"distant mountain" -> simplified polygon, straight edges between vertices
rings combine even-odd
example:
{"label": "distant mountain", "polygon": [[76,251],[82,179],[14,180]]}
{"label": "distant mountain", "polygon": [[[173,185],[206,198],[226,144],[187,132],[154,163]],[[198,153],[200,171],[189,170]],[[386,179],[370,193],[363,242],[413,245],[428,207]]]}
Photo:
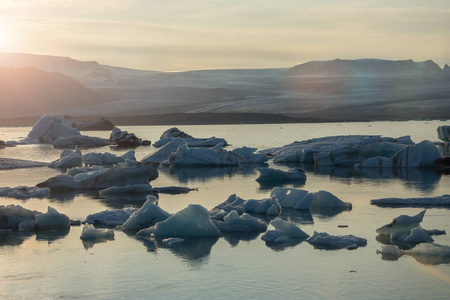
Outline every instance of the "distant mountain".
{"label": "distant mountain", "polygon": [[442,76],[443,70],[435,63],[431,60],[423,62],[415,62],[411,60],[401,60],[395,61],[389,60],[369,59],[347,60],[335,59],[337,60],[325,61],[314,61],[295,66],[287,71],[287,76]]}
{"label": "distant mountain", "polygon": [[91,105],[100,102],[101,98],[99,94],[88,89],[77,81],[59,73],[51,73],[43,71],[39,69],[29,67],[19,68],[6,68],[0,67],[0,116],[4,117],[20,115],[31,115],[44,114],[53,111],[59,111],[71,109],[77,107]]}

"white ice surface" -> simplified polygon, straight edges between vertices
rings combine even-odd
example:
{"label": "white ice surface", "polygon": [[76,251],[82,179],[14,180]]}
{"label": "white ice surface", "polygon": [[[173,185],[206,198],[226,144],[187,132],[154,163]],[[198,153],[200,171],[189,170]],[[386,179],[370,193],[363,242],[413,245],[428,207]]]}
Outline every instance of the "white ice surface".
{"label": "white ice surface", "polygon": [[241,156],[230,151],[224,150],[214,150],[206,148],[190,148],[185,145],[180,145],[176,152],[172,153],[169,158],[170,165],[174,167],[185,166],[233,166],[238,165],[244,160]]}
{"label": "white ice surface", "polygon": [[419,226],[423,219],[426,209],[417,214],[413,216],[401,215],[393,219],[391,223],[385,225],[377,229],[376,232],[380,234],[394,234],[392,233],[401,234],[410,234],[411,230],[412,229]]}
{"label": "white ice surface", "polygon": [[141,208],[132,214],[121,227],[125,230],[137,230],[149,227],[154,225],[157,223],[165,220],[171,216],[171,214],[162,209],[158,205],[154,204],[157,200],[156,196],[149,196],[146,201]]}
{"label": "white ice surface", "polygon": [[231,210],[223,219],[223,221],[217,220],[213,220],[213,222],[218,228],[222,233],[229,232],[249,232],[256,231],[261,232],[267,230],[267,225],[261,220],[250,215],[245,213],[240,216],[235,210]]}
{"label": "white ice surface", "polygon": [[111,239],[114,238],[114,229],[98,229],[93,226],[93,225],[86,223],[83,228],[81,234],[80,239],[87,240],[107,239]]}

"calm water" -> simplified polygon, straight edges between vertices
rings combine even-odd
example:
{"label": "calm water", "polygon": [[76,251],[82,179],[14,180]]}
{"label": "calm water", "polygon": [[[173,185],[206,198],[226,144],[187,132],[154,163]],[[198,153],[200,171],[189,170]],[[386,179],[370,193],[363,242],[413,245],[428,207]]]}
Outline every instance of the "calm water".
{"label": "calm water", "polygon": [[[425,298],[446,299],[450,293],[450,264],[429,265],[408,256],[402,257],[397,261],[384,261],[376,252],[382,245],[376,239],[375,229],[389,222],[398,215],[419,213],[420,208],[380,208],[370,205],[370,199],[389,197],[426,197],[450,193],[450,177],[429,172],[410,171],[401,178],[378,178],[356,172],[350,168],[308,170],[306,184],[297,187],[311,191],[326,190],[353,204],[353,210],[332,216],[312,215],[295,211],[283,210],[281,217],[300,226],[305,232],[324,231],[335,235],[352,234],[368,239],[368,246],[352,251],[344,250],[331,251],[319,250],[304,242],[294,246],[270,248],[260,239],[260,235],[234,235],[213,239],[197,239],[172,247],[115,231],[115,241],[86,245],[79,239],[82,227],[71,227],[69,231],[31,234],[13,233],[0,233],[0,298],[5,299],[55,298],[206,299],[255,298],[259,299],[328,298],[369,298],[373,299],[402,298],[420,299]],[[440,125],[450,125],[450,122],[417,122],[412,122],[252,125],[181,126],[178,127],[196,137],[216,136],[226,138],[233,147],[250,146],[262,149],[283,145],[299,140],[332,135],[361,134],[378,134],[395,137],[409,134],[416,143],[424,139],[437,140],[436,128]],[[162,168],[159,178],[151,183],[155,187],[172,185],[198,187],[198,191],[183,195],[160,195],[159,206],[173,214],[192,203],[199,203],[209,209],[224,201],[234,193],[245,199],[261,199],[269,196],[270,190],[261,187],[255,180],[258,172],[251,168],[217,168],[213,169],[189,169],[172,172]],[[18,200],[0,197],[0,205],[19,204],[26,208],[46,211],[48,204],[73,219],[85,219],[87,215],[107,209],[140,206],[142,202],[111,201],[99,198],[94,194],[58,194],[49,199]],[[49,168],[0,171],[0,186],[34,185],[59,173]],[[50,161],[59,157],[60,152],[44,144],[0,149],[0,157]],[[422,228],[449,230],[450,209],[427,209]],[[142,138],[155,141],[168,126],[122,127]],[[0,128],[0,140],[14,140],[26,136],[31,128]],[[135,150],[138,160],[153,151],[154,147],[140,147]],[[433,236],[437,244],[450,245],[449,235]],[[84,151],[124,153],[110,147]],[[110,132],[90,132],[89,135],[107,137]],[[275,166],[287,170],[289,166]],[[337,228],[346,224],[348,228]]]}

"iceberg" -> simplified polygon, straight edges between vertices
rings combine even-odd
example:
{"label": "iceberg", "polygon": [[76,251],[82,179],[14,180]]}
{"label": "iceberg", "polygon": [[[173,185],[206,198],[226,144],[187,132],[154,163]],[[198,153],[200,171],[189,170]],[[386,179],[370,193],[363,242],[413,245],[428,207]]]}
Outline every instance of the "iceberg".
{"label": "iceberg", "polygon": [[98,240],[96,239],[105,240],[110,240],[114,238],[114,229],[98,229],[93,226],[93,225],[86,223],[83,228],[81,234],[80,239],[87,240]]}
{"label": "iceberg", "polygon": [[291,223],[285,221],[279,218],[275,218],[270,224],[276,229],[274,230],[270,230],[265,233],[261,238],[263,240],[267,242],[282,243],[290,241],[293,239],[305,239],[310,236],[304,232],[297,226]]}
{"label": "iceberg", "polygon": [[63,174],[62,175],[58,175],[50,178],[43,182],[36,185],[37,187],[42,188],[48,188],[51,190],[58,191],[71,190],[75,190],[82,189],[83,185],[80,181],[76,181],[72,176]]}
{"label": "iceberg", "polygon": [[29,187],[25,186],[19,186],[14,188],[6,187],[0,187],[0,197],[5,197],[21,199],[38,198],[45,198],[50,196],[50,189],[48,188]]}
{"label": "iceberg", "polygon": [[6,206],[0,204],[0,229],[18,229],[21,225],[28,225],[28,222],[35,223],[35,216],[42,213],[26,209],[21,206],[17,205],[11,205]]}
{"label": "iceberg", "polygon": [[221,138],[212,137],[208,138],[195,138],[178,129],[174,127],[167,130],[161,135],[160,140],[156,141],[153,145],[154,147],[159,148],[169,143],[178,138],[184,140],[189,147],[215,147],[216,145],[220,145],[224,146],[229,145],[225,139]]}
{"label": "iceberg", "polygon": [[[112,131],[110,135],[109,141],[112,142],[116,143],[119,147],[136,147],[142,145],[143,143],[142,139],[136,137],[136,135],[132,133],[128,133],[127,131],[121,131],[119,128],[115,127]],[[144,144],[149,145],[151,143],[147,140]]]}
{"label": "iceberg", "polygon": [[379,156],[370,158],[359,164],[355,164],[355,167],[360,168],[424,168],[436,166],[435,161],[442,158],[441,154],[437,148],[432,142],[426,140],[417,144],[406,146],[394,155],[388,158]]}
{"label": "iceberg", "polygon": [[446,194],[441,196],[420,198],[389,198],[375,199],[371,200],[371,205],[394,207],[398,206],[407,207],[446,207],[450,206],[450,195]]}
{"label": "iceberg", "polygon": [[160,139],[167,138],[167,137],[172,138],[182,138],[184,139],[189,138],[193,138],[192,136],[182,131],[175,127],[172,127],[165,131],[160,137]]}
{"label": "iceberg", "polygon": [[78,130],[68,126],[64,124],[62,118],[55,116],[50,116],[46,115],[41,118],[34,124],[32,129],[28,135],[28,139],[36,140],[40,143],[51,144],[57,139],[61,137],[77,136],[81,135]]}
{"label": "iceberg", "polygon": [[350,135],[346,136],[332,136],[299,141],[280,147],[260,151],[260,153],[269,154],[275,157],[273,162],[282,163],[294,162],[301,163],[316,163],[318,157],[321,165],[352,165],[357,162],[361,162],[372,156],[389,156],[394,154],[402,147],[413,144],[409,136],[395,138],[367,135]]}
{"label": "iceberg", "polygon": [[123,230],[138,230],[152,226],[160,222],[165,220],[172,215],[161,208],[155,204],[153,204],[157,202],[157,198],[154,196],[149,196],[146,201],[141,208],[132,214],[125,222],[122,227]]}
{"label": "iceberg", "polygon": [[262,221],[248,214],[244,213],[240,216],[235,210],[231,210],[228,214],[224,216],[223,221],[213,219],[213,223],[217,226],[221,233],[236,232],[254,232],[252,231],[262,232],[267,229],[267,225]]}
{"label": "iceberg", "polygon": [[54,148],[66,149],[68,148],[72,149],[76,147],[85,148],[90,148],[107,146],[113,144],[109,140],[97,137],[88,136],[82,135],[77,135],[79,136],[60,137],[56,139],[53,143]]}
{"label": "iceberg", "polygon": [[312,194],[305,190],[296,189],[292,188],[274,187],[271,192],[269,196],[275,196],[280,204],[281,208],[285,208],[300,209],[309,210],[311,204],[312,198]]}
{"label": "iceberg", "polygon": [[367,246],[367,241],[365,238],[357,237],[353,235],[345,235],[339,236],[329,235],[328,233],[322,232],[322,233],[314,231],[314,235],[309,238],[306,241],[315,247],[315,248],[331,250],[341,249],[345,248],[349,250],[353,250],[363,246]]}
{"label": "iceberg", "polygon": [[48,205],[48,209],[47,213],[41,214],[36,214],[35,219],[36,217],[36,226],[41,230],[50,230],[68,227],[70,226],[70,219],[67,215],[59,213],[57,210],[49,206]]}
{"label": "iceberg", "polygon": [[395,261],[404,254],[404,252],[396,246],[392,245],[383,245],[382,247],[381,245],[381,250],[376,250],[376,253],[382,255],[382,259],[385,260],[393,260]]}
{"label": "iceberg", "polygon": [[163,146],[153,153],[146,156],[140,161],[143,162],[157,162],[161,163],[168,160],[171,153],[176,152],[179,146],[182,145],[186,144],[186,141],[180,138],[176,138],[171,141]]}
{"label": "iceberg", "polygon": [[82,158],[83,162],[86,166],[101,165],[114,165],[119,163],[124,162],[127,160],[136,160],[135,155],[135,150],[131,150],[120,156],[117,156],[113,154],[107,152],[103,153],[93,153],[95,152],[85,154]]}
{"label": "iceberg", "polygon": [[222,235],[218,229],[211,220],[208,211],[203,206],[196,204],[190,204],[189,206],[173,215],[164,221],[156,223],[156,225],[138,232],[137,235],[146,235],[153,234],[160,237],[178,237],[182,238],[191,237],[217,237]]}
{"label": "iceberg", "polygon": [[348,202],[344,202],[338,198],[334,195],[326,191],[320,191],[313,193],[310,208],[310,210],[320,212],[320,210],[352,210],[352,204]]}
{"label": "iceberg", "polygon": [[446,125],[442,126],[440,126],[437,128],[438,138],[443,141],[447,143],[450,143],[450,126]]}
{"label": "iceberg", "polygon": [[100,191],[99,194],[100,197],[115,197],[124,195],[129,196],[140,195],[145,194],[149,194],[153,192],[153,187],[149,184],[138,184],[134,185],[118,186],[113,186],[106,189]]}
{"label": "iceberg", "polygon": [[255,153],[256,150],[257,152],[257,148],[243,147],[232,150],[232,152],[237,154],[243,157],[244,159],[245,160],[241,163],[254,164],[259,164],[267,162],[270,158],[266,154],[260,153]]}
{"label": "iceberg", "polygon": [[411,229],[410,233],[411,234],[407,235],[406,234],[402,235],[395,233],[391,234],[391,240],[404,242],[407,244],[416,244],[434,242],[433,238],[431,238],[431,237],[427,231],[420,227],[416,227],[416,228]]}
{"label": "iceberg", "polygon": [[394,234],[392,233],[401,234],[410,234],[411,229],[418,227],[422,221],[426,210],[424,210],[417,214],[413,216],[401,215],[393,219],[391,223],[385,225],[377,229],[376,232],[380,234]]}
{"label": "iceberg", "polygon": [[82,154],[80,150],[76,147],[75,151],[68,150],[64,150],[60,155],[60,159],[54,161],[49,164],[49,167],[55,168],[70,169],[68,168],[80,167],[82,164]]}
{"label": "iceberg", "polygon": [[287,171],[283,171],[278,169],[270,168],[257,168],[260,174],[256,180],[260,183],[268,184],[272,184],[283,183],[293,181],[297,182],[302,183],[306,182],[306,174],[304,170],[299,168],[294,168]]}
{"label": "iceberg", "polygon": [[276,197],[272,197],[267,199],[257,200],[253,199],[245,200],[239,197],[235,194],[233,194],[224,202],[218,205],[212,209],[210,213],[218,218],[222,213],[219,212],[222,211],[228,213],[234,210],[240,215],[244,213],[250,213],[272,215],[278,215],[281,211],[281,207]]}
{"label": "iceberg", "polygon": [[243,160],[242,156],[226,150],[216,150],[204,148],[190,148],[186,145],[180,145],[176,152],[172,153],[169,158],[169,162],[172,167],[197,166],[195,167],[208,166],[228,166],[239,165]]}
{"label": "iceberg", "polygon": [[88,215],[84,223],[103,226],[113,227],[117,226],[122,225],[128,220],[130,216],[139,209],[133,208],[125,208],[123,209],[107,210],[100,212]]}

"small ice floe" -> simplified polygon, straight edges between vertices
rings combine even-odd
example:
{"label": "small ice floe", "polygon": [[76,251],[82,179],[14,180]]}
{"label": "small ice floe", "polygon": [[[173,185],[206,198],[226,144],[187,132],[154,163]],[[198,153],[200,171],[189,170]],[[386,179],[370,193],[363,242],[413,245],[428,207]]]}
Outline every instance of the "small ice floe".
{"label": "small ice floe", "polygon": [[36,226],[41,230],[47,230],[58,229],[68,227],[70,226],[70,219],[67,215],[60,213],[55,209],[49,206],[48,205],[48,209],[47,213],[41,214],[36,214],[35,219],[36,217]]}
{"label": "small ice floe", "polygon": [[394,241],[398,241],[403,242],[409,245],[414,244],[416,244],[434,242],[433,237],[432,239],[430,235],[427,231],[420,227],[412,228],[409,235],[405,234],[392,233],[391,236],[391,240]]}
{"label": "small ice floe", "polygon": [[76,147],[74,151],[67,149],[63,151],[62,152],[59,159],[54,161],[49,164],[49,167],[56,168],[68,169],[71,168],[80,167],[82,164],[82,154],[78,147]]}
{"label": "small ice floe", "polygon": [[147,201],[143,204],[141,208],[132,214],[130,216],[122,226],[122,230],[138,230],[152,226],[156,224],[169,218],[171,214],[167,212],[155,204],[154,204],[158,199],[154,196],[148,196]]}
{"label": "small ice floe", "polygon": [[139,235],[154,235],[162,238],[167,237],[179,237],[183,238],[190,237],[217,237],[222,235],[219,230],[211,220],[208,211],[203,206],[196,204],[190,204],[188,207],[180,211],[163,221],[157,223],[153,226],[142,230],[137,233]]}
{"label": "small ice floe", "polygon": [[381,245],[381,250],[376,250],[376,253],[382,255],[382,259],[385,260],[393,260],[395,261],[404,254],[403,251],[396,246],[392,245],[383,245],[382,247]]}
{"label": "small ice floe", "polygon": [[271,195],[276,197],[282,208],[287,208],[307,210],[311,210],[318,213],[322,211],[326,212],[332,210],[352,210],[352,204],[348,202],[344,202],[332,194],[326,191],[310,192],[303,190],[290,188],[276,187],[271,190]]}
{"label": "small ice floe", "polygon": [[149,184],[137,184],[135,185],[117,186],[113,186],[103,190],[100,190],[99,195],[101,197],[109,198],[114,197],[120,197],[125,195],[125,196],[129,197],[149,194],[153,192],[153,187]]}
{"label": "small ice floe", "polygon": [[211,215],[216,217],[220,219],[224,217],[222,211],[228,213],[234,209],[238,214],[249,213],[261,214],[278,216],[281,211],[281,207],[276,197],[272,197],[267,199],[257,200],[253,199],[245,200],[239,197],[235,194],[233,194],[224,202],[218,205],[211,210]]}
{"label": "small ice floe", "polygon": [[244,213],[240,216],[235,210],[232,210],[221,220],[212,219],[213,222],[222,233],[237,232],[251,232],[255,231],[258,232],[262,232],[267,229],[267,225],[262,221],[248,214]]}
{"label": "small ice floe", "polygon": [[415,207],[450,207],[450,195],[445,194],[441,196],[432,197],[418,198],[387,198],[377,199],[371,200],[371,204],[379,206],[396,207],[394,206]]}
{"label": "small ice floe", "polygon": [[109,140],[98,137],[87,136],[83,135],[75,136],[61,137],[57,138],[53,143],[53,148],[66,149],[72,149],[76,147],[85,148],[90,148],[107,146],[113,144]]}
{"label": "small ice floe", "polygon": [[29,187],[25,186],[19,186],[14,188],[6,187],[0,188],[0,197],[5,197],[21,199],[38,198],[45,198],[50,196],[50,189],[48,188]]}
{"label": "small ice floe", "polygon": [[88,215],[84,223],[103,226],[114,227],[125,224],[124,223],[128,220],[130,216],[139,209],[133,208],[125,208],[122,209],[107,210],[100,212]]}
{"label": "small ice floe", "polygon": [[278,169],[270,168],[257,168],[260,174],[258,178],[256,179],[259,183],[275,185],[279,183],[293,182],[302,183],[306,182],[306,174],[304,170],[300,168],[294,168],[287,171],[283,171]]}
{"label": "small ice floe", "polygon": [[110,240],[114,238],[114,229],[98,229],[93,226],[93,225],[86,223],[83,228],[80,237],[80,239],[87,240],[98,240],[96,239],[103,240]]}
{"label": "small ice floe", "polygon": [[148,141],[143,141],[134,134],[133,133],[129,133],[126,131],[121,131],[119,128],[115,127],[112,131],[109,138],[109,141],[112,142],[116,143],[119,147],[136,147],[144,144],[149,146],[150,142]]}
{"label": "small ice floe", "polygon": [[265,233],[261,238],[263,240],[267,242],[282,243],[289,242],[296,239],[305,239],[309,237],[309,235],[301,230],[299,227],[294,224],[284,221],[280,218],[276,218],[270,223],[276,230],[270,230]]}
{"label": "small ice floe", "polygon": [[349,250],[353,250],[367,245],[367,241],[365,238],[357,237],[353,235],[342,235],[338,236],[330,235],[324,232],[320,233],[315,231],[313,235],[309,239],[305,240],[316,248],[321,249],[332,250],[341,249],[345,248]]}
{"label": "small ice floe", "polygon": [[170,155],[175,152],[176,152],[179,146],[181,145],[185,145],[186,141],[180,138],[175,138],[160,148],[156,151],[144,157],[141,161],[142,162],[157,162],[161,163],[168,160]]}
{"label": "small ice floe", "polygon": [[172,238],[167,238],[162,240],[162,242],[170,246],[175,245],[181,243],[185,241],[185,239],[176,237]]}
{"label": "small ice floe", "polygon": [[45,162],[32,161],[26,160],[17,159],[5,158],[0,158],[0,170],[14,169],[23,168],[30,168],[48,166],[49,164]]}
{"label": "small ice floe", "polygon": [[422,221],[426,210],[424,210],[417,214],[413,216],[401,215],[395,218],[394,218],[392,222],[381,227],[375,231],[379,234],[392,234],[394,233],[402,235],[403,234],[410,234],[412,228],[417,228]]}
{"label": "small ice floe", "polygon": [[135,150],[131,150],[120,156],[117,156],[113,154],[107,152],[103,153],[94,153],[94,152],[83,155],[82,159],[85,166],[102,165],[116,165],[116,164],[125,162],[127,160],[136,160],[135,155]]}
{"label": "small ice floe", "polygon": [[197,167],[206,166],[229,166],[238,165],[244,160],[243,157],[233,152],[222,149],[217,150],[205,148],[190,148],[186,145],[180,145],[177,150],[177,151],[171,154],[168,160],[169,164],[173,167],[193,166]]}
{"label": "small ice floe", "polygon": [[435,161],[442,157],[438,149],[435,144],[426,140],[414,145],[408,145],[389,158],[387,157],[376,156],[368,159],[359,164],[355,164],[355,168],[423,168],[436,166]]}
{"label": "small ice floe", "polygon": [[35,217],[38,214],[42,214],[41,212],[29,210],[21,206],[17,205],[11,205],[13,204],[5,206],[0,204],[0,229],[20,229],[20,227],[29,228],[31,223],[34,227]]}
{"label": "small ice floe", "polygon": [[317,164],[323,166],[330,166],[334,165],[339,166],[350,166],[374,156],[384,156],[388,157],[393,155],[406,145],[413,144],[409,136],[395,138],[365,135],[349,135],[347,136],[334,136],[319,138],[302,141],[298,141],[282,147],[264,150],[259,152],[275,156],[274,161],[278,163],[296,162]]}
{"label": "small ice floe", "polygon": [[445,126],[438,126],[437,130],[438,136],[439,139],[447,143],[450,143],[450,126],[443,125]]}
{"label": "small ice floe", "polygon": [[257,152],[257,148],[243,147],[232,150],[232,152],[237,154],[243,157],[244,159],[245,160],[241,163],[250,164],[259,164],[267,162],[270,158],[266,154],[260,153],[255,153],[256,150]]}

